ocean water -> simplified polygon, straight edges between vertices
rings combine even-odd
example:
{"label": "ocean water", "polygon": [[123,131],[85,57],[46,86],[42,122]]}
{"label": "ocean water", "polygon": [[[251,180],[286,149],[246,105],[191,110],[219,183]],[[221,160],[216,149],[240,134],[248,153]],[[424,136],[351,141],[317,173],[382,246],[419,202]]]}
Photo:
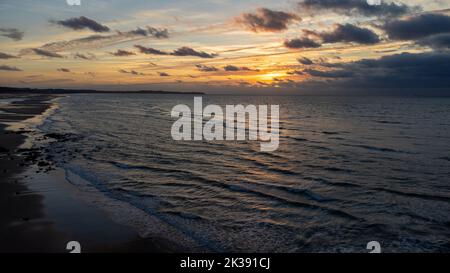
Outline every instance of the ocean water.
{"label": "ocean water", "polygon": [[436,98],[389,97],[217,96],[203,95],[203,104],[276,104],[280,105],[280,147],[276,152],[260,152],[258,142],[221,142],[193,141],[179,142],[172,140],[170,132],[174,120],[170,115],[172,107],[178,104],[193,105],[193,95],[85,94],[67,96],[59,100],[59,107],[40,128],[43,132],[66,134],[65,140],[51,144],[51,152],[62,168],[83,178],[108,197],[122,201],[145,212],[148,217],[155,217],[212,251],[255,252],[368,252],[365,245],[370,241],[379,241],[384,252],[450,251],[450,99]]}

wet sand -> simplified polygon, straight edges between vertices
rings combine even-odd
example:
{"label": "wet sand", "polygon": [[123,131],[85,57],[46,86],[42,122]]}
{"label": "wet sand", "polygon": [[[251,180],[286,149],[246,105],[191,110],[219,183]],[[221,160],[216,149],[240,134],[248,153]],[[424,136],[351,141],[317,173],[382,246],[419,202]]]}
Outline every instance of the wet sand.
{"label": "wet sand", "polygon": [[[9,104],[0,104],[0,252],[6,253],[67,252],[66,246],[69,241],[79,241],[82,247],[82,252],[146,252],[150,253],[173,252],[183,252],[185,249],[166,239],[155,237],[141,238],[133,228],[114,222],[108,214],[77,198],[77,189],[64,180],[64,171],[55,167],[45,152],[45,148],[26,148],[20,147],[28,137],[24,134],[30,133],[23,128],[13,131],[7,130],[7,123],[14,122],[21,122],[42,114],[52,105],[51,100],[56,96],[48,95],[20,95],[20,101],[16,101]],[[18,96],[1,94],[0,99],[10,99]]]}

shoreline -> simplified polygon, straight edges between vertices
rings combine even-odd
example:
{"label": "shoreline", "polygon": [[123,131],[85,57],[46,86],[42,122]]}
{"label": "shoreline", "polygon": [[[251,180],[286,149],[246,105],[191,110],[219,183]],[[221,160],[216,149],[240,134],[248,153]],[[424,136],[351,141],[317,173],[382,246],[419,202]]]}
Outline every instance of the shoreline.
{"label": "shoreline", "polygon": [[[65,240],[64,235],[55,230],[51,223],[40,221],[33,221],[36,219],[42,219],[44,216],[43,197],[38,194],[26,194],[30,191],[27,186],[19,180],[17,176],[23,172],[31,162],[25,162],[34,160],[30,157],[28,161],[17,153],[18,148],[25,142],[26,138],[24,129],[15,132],[7,130],[8,125],[4,122],[22,122],[28,119],[41,114],[50,106],[46,103],[51,97],[47,96],[29,97],[21,96],[21,99],[26,99],[17,103],[12,103],[1,106],[0,123],[0,165],[2,166],[0,176],[0,200],[2,211],[0,214],[0,252],[56,252],[59,248],[56,246],[63,244]],[[44,240],[48,244],[41,244]]]}
{"label": "shoreline", "polygon": [[46,89],[24,88],[10,87],[6,87],[0,86],[0,94],[9,94],[13,93],[18,94],[31,94],[29,93],[38,94],[54,95],[75,94],[143,94],[166,95],[207,95],[203,92],[187,92],[175,91],[153,90],[148,90],[126,91],[122,91],[118,90],[114,91],[109,91],[105,90],[103,91],[99,90],[81,89]]}
{"label": "shoreline", "polygon": [[66,246],[69,241],[79,241],[83,252],[122,252],[177,253],[186,251],[186,249],[167,239],[155,236],[144,238],[139,235],[135,228],[115,222],[109,214],[79,197],[79,192],[77,188],[66,180],[64,170],[54,166],[44,147],[21,147],[29,138],[27,134],[33,133],[20,126],[13,131],[8,129],[10,123],[20,124],[27,120],[39,117],[52,107],[51,101],[58,96],[37,94],[19,95],[0,95],[0,99],[18,99],[10,104],[0,104],[0,239],[0,253],[68,253]]}

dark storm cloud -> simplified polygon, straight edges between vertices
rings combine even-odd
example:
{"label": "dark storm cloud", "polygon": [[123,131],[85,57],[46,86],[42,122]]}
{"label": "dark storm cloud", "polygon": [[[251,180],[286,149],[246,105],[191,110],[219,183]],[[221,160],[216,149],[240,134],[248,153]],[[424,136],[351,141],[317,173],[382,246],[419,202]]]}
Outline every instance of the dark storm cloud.
{"label": "dark storm cloud", "polygon": [[7,37],[15,41],[17,41],[22,40],[24,36],[24,32],[19,30],[15,28],[0,28],[0,35],[6,37]]}
{"label": "dark storm cloud", "polygon": [[159,76],[164,77],[168,77],[171,76],[167,73],[163,72],[159,72]]}
{"label": "dark storm cloud", "polygon": [[310,65],[314,64],[314,62],[308,58],[304,57],[301,57],[297,59],[298,62],[304,65]]}
{"label": "dark storm cloud", "polygon": [[353,76],[355,74],[351,71],[339,70],[327,71],[323,71],[312,69],[307,69],[304,71],[312,76],[326,78],[348,78]]}
{"label": "dark storm cloud", "polygon": [[61,68],[57,69],[57,71],[66,73],[70,73],[71,71],[69,69],[65,68]]}
{"label": "dark storm cloud", "polygon": [[19,58],[16,56],[12,55],[1,52],[0,53],[0,59],[8,59]]}
{"label": "dark storm cloud", "polygon": [[411,7],[407,5],[400,3],[396,3],[392,2],[382,1],[380,5],[370,5],[367,0],[305,0],[299,3],[301,8],[317,10],[327,10],[332,11],[339,14],[354,15],[355,14],[367,16],[376,16],[381,17],[400,16],[420,9],[417,7]]}
{"label": "dark storm cloud", "polygon": [[428,46],[435,49],[450,49],[450,33],[445,33],[443,34],[439,34],[430,36],[422,39],[418,41],[418,44],[425,46]]}
{"label": "dark storm cloud", "polygon": [[207,53],[202,51],[197,51],[189,47],[181,47],[173,52],[172,55],[179,56],[196,56],[202,58],[213,58],[218,55],[216,54]]}
{"label": "dark storm cloud", "polygon": [[135,46],[141,53],[153,55],[169,55],[170,53],[156,49],[148,47],[146,47],[139,45],[135,45]]}
{"label": "dark storm cloud", "polygon": [[265,8],[260,8],[254,13],[244,13],[235,19],[235,21],[243,26],[248,29],[255,32],[276,32],[281,31],[287,29],[289,24],[296,21],[300,21],[301,18],[294,14],[280,11],[275,11]]}
{"label": "dark storm cloud", "polygon": [[386,56],[379,59],[365,59],[340,65],[341,69],[324,72],[308,71],[312,76],[327,78],[338,78],[338,76],[347,76],[342,80],[337,80],[333,82],[333,86],[367,88],[449,88],[450,84],[450,52],[430,52],[417,54],[405,53]]}
{"label": "dark storm cloud", "polygon": [[333,29],[328,31],[318,32],[310,30],[303,30],[305,37],[289,40],[284,42],[285,47],[293,49],[298,48],[317,48],[322,46],[322,43],[348,43],[371,44],[375,44],[381,41],[377,34],[371,30],[367,28],[362,28],[348,23],[343,25],[341,24],[335,24]]}
{"label": "dark storm cloud", "polygon": [[72,18],[65,20],[54,21],[54,20],[50,21],[54,24],[68,28],[75,30],[78,30],[89,29],[95,32],[108,32],[111,30],[106,26],[101,24],[93,20],[83,16],[76,18]]}
{"label": "dark storm cloud", "polygon": [[110,52],[111,55],[119,57],[124,57],[134,55],[136,54],[133,52],[128,51],[124,50],[120,50],[120,49],[115,52]]}
{"label": "dark storm cloud", "polygon": [[318,35],[322,38],[324,43],[352,42],[363,44],[375,44],[380,42],[380,38],[371,30],[366,28],[362,28],[351,24],[346,24],[344,25],[340,24],[336,24],[334,30],[327,32],[323,32]]}
{"label": "dark storm cloud", "polygon": [[306,48],[317,48],[321,46],[321,44],[309,38],[305,37],[301,38],[299,38],[288,40],[287,39],[284,43],[285,47],[293,49]]}
{"label": "dark storm cloud", "polygon": [[423,38],[432,35],[444,33],[450,33],[450,16],[439,14],[424,14],[401,20],[396,20],[388,21],[383,27],[390,39],[401,40],[414,40]]}
{"label": "dark storm cloud", "polygon": [[22,70],[16,67],[5,65],[0,65],[0,70],[5,71],[22,71]]}
{"label": "dark storm cloud", "polygon": [[63,58],[63,56],[59,54],[49,51],[37,48],[33,49],[30,49],[37,55],[38,55],[51,58]]}
{"label": "dark storm cloud", "polygon": [[218,71],[219,69],[213,66],[208,66],[199,64],[197,65],[196,66],[199,71],[206,72],[211,72]]}
{"label": "dark storm cloud", "polygon": [[228,65],[224,67],[223,67],[225,71],[260,71],[257,69],[252,69],[248,67],[240,67],[232,65]]}
{"label": "dark storm cloud", "polygon": [[184,56],[193,56],[203,58],[213,58],[217,56],[217,54],[202,52],[204,51],[198,51],[188,47],[182,47],[171,52],[162,51],[157,49],[146,47],[139,45],[135,45],[136,49],[137,47],[141,53],[153,55],[163,55]]}

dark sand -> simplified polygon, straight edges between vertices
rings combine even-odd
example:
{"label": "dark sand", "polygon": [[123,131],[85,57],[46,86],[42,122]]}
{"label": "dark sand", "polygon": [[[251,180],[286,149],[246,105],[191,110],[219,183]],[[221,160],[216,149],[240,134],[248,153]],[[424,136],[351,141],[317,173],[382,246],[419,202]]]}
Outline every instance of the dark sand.
{"label": "dark sand", "polygon": [[[4,122],[20,122],[45,112],[51,105],[50,101],[55,96],[47,95],[20,95],[23,100],[7,105],[0,105],[0,252],[6,253],[69,252],[66,248],[67,242],[75,240],[81,243],[83,252],[181,252],[187,250],[168,240],[160,238],[141,238],[133,228],[121,225],[115,222],[105,213],[73,197],[72,192],[76,190],[61,175],[58,181],[54,182],[56,176],[39,176],[39,173],[59,172],[52,167],[51,161],[46,157],[44,149],[19,149],[20,145],[26,140],[25,131],[7,131]],[[51,187],[51,191],[31,189],[24,180],[28,177],[32,178],[39,177],[42,187]],[[1,94],[0,99],[18,97],[15,95],[9,95]],[[55,210],[59,213],[48,213]]]}

